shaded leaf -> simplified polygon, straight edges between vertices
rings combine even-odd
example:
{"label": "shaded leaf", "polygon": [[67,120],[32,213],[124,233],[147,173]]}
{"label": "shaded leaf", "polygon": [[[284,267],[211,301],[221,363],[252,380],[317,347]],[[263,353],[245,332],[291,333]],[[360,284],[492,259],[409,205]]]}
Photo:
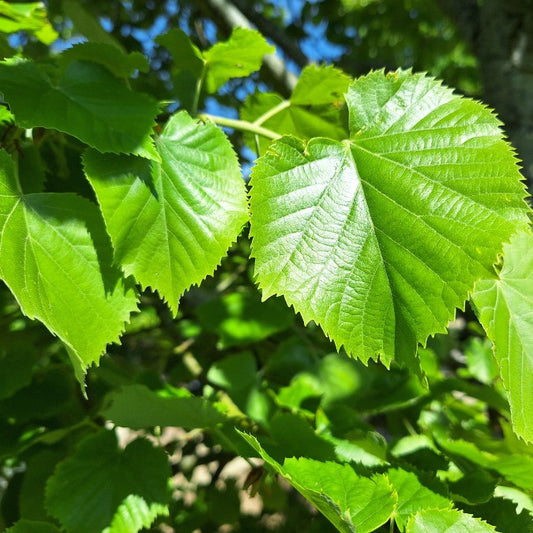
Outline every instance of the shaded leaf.
{"label": "shaded leaf", "polygon": [[159,426],[178,426],[186,429],[205,428],[212,428],[227,419],[210,402],[203,398],[194,397],[184,391],[183,397],[159,394],[142,385],[128,385],[117,391],[113,392],[110,396],[111,405],[102,412],[103,416],[117,425],[137,429]]}
{"label": "shaded leaf", "polygon": [[529,532],[533,531],[533,517],[525,508],[518,512],[516,504],[508,500],[501,498],[492,498],[491,500],[481,505],[462,506],[465,511],[474,515],[493,524],[497,530],[504,533],[525,532]]}
{"label": "shaded leaf", "polygon": [[86,368],[99,359],[107,344],[117,341],[131,312],[136,308],[136,296],[131,284],[123,279],[119,270],[112,266],[112,250],[97,207],[87,200],[73,194],[49,193],[23,194],[19,188],[13,162],[7,153],[0,151],[0,275],[17,299],[23,311],[28,317],[38,319],[66,345],[78,378],[82,381]]}
{"label": "shaded leaf", "polygon": [[132,442],[123,450],[118,448],[114,433],[105,431],[83,440],[74,455],[58,465],[54,474],[48,481],[46,491],[46,503],[49,513],[60,521],[65,530],[81,533],[101,533],[103,529],[111,524],[115,515],[128,496],[135,495],[149,506],[156,505],[151,509],[162,509],[167,504],[167,481],[170,473],[165,453],[162,449],[153,447],[147,440],[139,439]]}
{"label": "shaded leaf", "polygon": [[61,66],[67,67],[71,63],[75,61],[86,61],[100,64],[117,77],[122,78],[128,78],[137,71],[146,72],[149,70],[149,64],[147,58],[139,52],[125,53],[115,46],[109,44],[93,42],[85,42],[76,44],[70,48],[63,51],[59,58]]}
{"label": "shaded leaf", "polygon": [[294,320],[294,314],[284,305],[283,301],[273,300],[262,304],[257,294],[243,293],[230,293],[219,298],[205,303],[198,307],[196,311],[200,322],[206,330],[217,334],[220,338],[220,347],[225,348],[260,341],[278,332],[283,331],[290,327]]}
{"label": "shaded leaf", "polygon": [[121,43],[102,27],[97,18],[86,9],[79,0],[62,0],[62,10],[68,18],[72,21],[75,30],[83,35],[90,41],[100,43],[105,43],[116,47],[123,51],[125,51]]}
{"label": "shaded leaf", "polygon": [[73,136],[102,152],[131,153],[158,160],[150,135],[158,110],[157,104],[150,96],[133,92],[101,65],[80,61],[72,62],[57,81],[53,80],[32,61],[8,60],[0,63],[0,84],[1,90],[15,117],[18,125],[25,128],[41,127],[57,129]]}
{"label": "shaded leaf", "polygon": [[317,138],[307,143],[288,137],[275,141],[253,170],[251,200],[253,248],[257,280],[265,298],[275,294],[282,295],[306,321],[314,320],[340,346],[364,361],[380,358],[386,366],[395,359],[418,371],[415,355],[418,343],[424,344],[428,336],[443,331],[457,308],[462,306],[477,279],[490,275],[491,267],[504,242],[514,232],[528,224],[523,184],[511,149],[503,139],[497,118],[480,104],[458,96],[431,78],[400,71],[386,75],[379,71],[354,81],[347,95],[352,139],[341,142]]}
{"label": "shaded leaf", "polygon": [[511,243],[504,246],[504,264],[498,279],[486,279],[476,283],[473,299],[480,321],[494,345],[494,354],[500,368],[500,373],[509,399],[513,429],[517,434],[529,442],[533,442],[533,356],[533,234],[524,232],[515,236]]}
{"label": "shaded leaf", "polygon": [[230,246],[237,238],[247,218],[247,204],[245,188],[235,154],[229,142],[222,131],[210,124],[201,125],[182,111],[171,117],[157,143],[157,152],[162,162],[158,164],[133,157],[100,154],[94,151],[87,151],[84,156],[84,165],[87,176],[96,193],[115,251],[115,258],[127,275],[133,275],[140,284],[158,291],[176,315],[179,300],[184,291],[213,273]]}
{"label": "shaded leaf", "polygon": [[49,522],[36,521],[24,520],[20,520],[12,527],[6,530],[6,533],[60,533],[60,530],[53,524]]}

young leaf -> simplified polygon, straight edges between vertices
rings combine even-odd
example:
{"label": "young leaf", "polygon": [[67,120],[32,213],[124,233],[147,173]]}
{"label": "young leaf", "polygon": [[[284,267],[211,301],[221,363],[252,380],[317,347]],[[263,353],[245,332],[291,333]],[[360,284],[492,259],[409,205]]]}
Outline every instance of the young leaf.
{"label": "young leaf", "polygon": [[263,56],[274,52],[275,48],[269,44],[259,32],[243,28],[237,27],[233,31],[228,41],[217,43],[203,54],[207,70],[206,87],[208,92],[214,93],[231,78],[247,76],[260,68]]}
{"label": "young leaf", "polygon": [[371,478],[361,477],[347,464],[324,462],[304,458],[296,459],[285,459],[283,466],[267,454],[254,436],[238,432],[274,470],[285,477],[287,481],[307,499],[313,503],[341,533],[364,533],[373,531],[388,520],[391,516],[397,503],[397,495],[384,476],[376,475]]}
{"label": "young leaf", "polygon": [[104,431],[83,441],[74,455],[59,464],[53,476],[49,479],[46,489],[46,504],[50,515],[58,519],[65,530],[80,533],[101,533],[103,529],[112,524],[115,515],[124,504],[131,508],[132,501],[127,498],[133,494],[143,500],[150,510],[163,510],[166,506],[168,497],[167,490],[167,481],[170,473],[166,456],[162,448],[156,448],[146,440],[138,439],[129,444],[124,450],[118,449],[115,433]]}
{"label": "young leaf", "polygon": [[101,533],[137,533],[145,528],[149,528],[158,516],[168,516],[168,506],[157,503],[148,504],[143,498],[137,495],[130,494],[123,502],[117,510],[110,526]]}
{"label": "young leaf", "polygon": [[253,252],[256,262],[256,277],[265,298],[280,293],[307,321],[315,320],[338,345],[365,361],[379,358],[388,366],[393,359],[418,370],[415,355],[418,343],[425,343],[428,336],[443,331],[479,277],[490,276],[491,266],[506,239],[528,223],[524,189],[513,153],[503,138],[496,117],[479,103],[458,96],[429,77],[399,71],[387,75],[377,71],[353,82],[346,97],[350,115],[351,139],[341,142],[318,138],[307,143],[288,137],[275,142],[253,169],[251,199]]}
{"label": "young leaf", "polygon": [[314,106],[326,104],[341,104],[344,100],[344,96],[348,89],[350,82],[350,77],[340,70],[330,65],[326,66],[309,65],[302,70],[297,83],[290,98],[291,103],[295,105],[306,106]]}
{"label": "young leaf", "polygon": [[[249,96],[241,110],[241,118],[246,121],[253,122],[277,108],[280,110],[260,124],[264,127],[283,135],[293,135],[302,139],[307,139],[318,136],[341,140],[347,136],[348,132],[342,119],[342,115],[337,105],[327,104],[308,106],[297,105],[291,101],[286,101],[280,96],[274,93],[267,93],[258,92]],[[265,152],[271,143],[270,139],[259,137],[259,144],[261,153]],[[247,134],[245,138],[251,149],[257,150],[255,140],[251,134]]]}
{"label": "young leaf", "polygon": [[87,200],[73,194],[47,193],[23,194],[18,185],[13,161],[6,152],[0,151],[0,276],[12,291],[26,316],[39,320],[66,344],[78,378],[82,380],[86,368],[99,359],[107,344],[116,341],[130,314],[136,307],[136,297],[130,283],[125,282],[119,270],[112,266],[112,250],[97,207]]}
{"label": "young leaf", "polygon": [[32,61],[8,60],[0,63],[0,88],[16,119],[18,125],[25,128],[41,127],[57,129],[73,136],[102,152],[131,153],[158,160],[150,135],[158,110],[156,102],[146,95],[132,92],[103,66],[82,61],[75,61],[68,66],[56,83]]}
{"label": "young leaf", "polygon": [[185,290],[212,274],[229,247],[237,238],[247,218],[247,203],[245,189],[236,156],[229,142],[221,130],[210,124],[201,125],[182,111],[170,119],[157,143],[157,152],[162,160],[161,164],[153,163],[134,157],[105,155],[89,150],[84,156],[85,171],[96,193],[115,251],[115,258],[127,275],[133,275],[143,286],[155,289],[168,303],[173,312],[177,313],[178,301]]}
{"label": "young leaf", "polygon": [[514,431],[527,441],[533,442],[533,350],[533,234],[525,231],[515,236],[511,243],[504,246],[504,264],[498,279],[488,279],[476,282],[473,301],[477,309],[479,318],[494,346],[494,354],[500,368],[500,372],[509,400]]}
{"label": "young leaf", "polygon": [[406,533],[460,533],[464,532],[473,533],[495,533],[496,531],[494,527],[470,515],[458,510],[427,509],[419,512],[410,519],[407,525]]}

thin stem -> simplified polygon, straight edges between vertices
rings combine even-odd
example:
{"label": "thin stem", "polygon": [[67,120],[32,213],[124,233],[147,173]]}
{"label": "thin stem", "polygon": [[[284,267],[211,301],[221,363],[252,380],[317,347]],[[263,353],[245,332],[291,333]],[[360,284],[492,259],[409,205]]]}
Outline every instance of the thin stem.
{"label": "thin stem", "polygon": [[283,110],[291,106],[290,100],[284,100],[279,104],[263,114],[254,121],[253,124],[259,126]]}
{"label": "thin stem", "polygon": [[240,120],[206,114],[198,114],[198,118],[207,122],[212,122],[219,125],[236,129],[236,130],[249,132],[255,134],[274,140],[278,139],[282,136],[273,131],[254,124],[247,121]]}
{"label": "thin stem", "polygon": [[201,93],[205,79],[207,69],[204,61],[201,74],[197,81],[196,86],[194,98],[192,105],[191,113],[193,116],[197,114],[199,103]]}

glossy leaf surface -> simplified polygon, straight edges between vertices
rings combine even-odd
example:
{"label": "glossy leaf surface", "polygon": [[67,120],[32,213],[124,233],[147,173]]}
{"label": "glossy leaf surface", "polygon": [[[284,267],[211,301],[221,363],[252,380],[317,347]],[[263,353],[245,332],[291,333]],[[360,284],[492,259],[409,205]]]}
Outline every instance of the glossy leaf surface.
{"label": "glossy leaf surface", "polygon": [[379,71],[354,81],[346,97],[350,115],[351,139],[341,142],[317,138],[305,143],[289,136],[275,142],[253,170],[251,200],[253,248],[257,279],[265,298],[279,293],[308,321],[314,319],[337,344],[364,361],[380,358],[387,366],[393,359],[417,369],[415,355],[418,343],[424,344],[428,336],[443,331],[478,279],[488,275],[504,240],[527,223],[527,209],[523,200],[524,190],[512,151],[504,141],[497,119],[480,104],[460,97],[430,78],[401,71],[386,75]]}
{"label": "glossy leaf surface", "polygon": [[213,125],[201,125],[182,112],[172,117],[157,142],[157,150],[162,162],[159,164],[133,157],[108,155],[89,150],[84,157],[85,171],[96,193],[115,251],[115,258],[127,275],[132,275],[144,286],[158,291],[176,314],[179,299],[185,290],[212,274],[231,245],[237,238],[247,218],[247,203],[245,189],[236,156],[225,135]]}

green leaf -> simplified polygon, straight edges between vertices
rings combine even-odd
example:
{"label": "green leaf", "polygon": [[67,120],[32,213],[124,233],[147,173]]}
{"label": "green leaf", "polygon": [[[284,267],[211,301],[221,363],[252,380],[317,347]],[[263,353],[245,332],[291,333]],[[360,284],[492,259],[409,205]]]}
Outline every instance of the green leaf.
{"label": "green leaf", "polygon": [[146,161],[135,157],[104,155],[89,150],[84,156],[85,171],[96,193],[115,251],[115,258],[127,275],[133,275],[140,284],[158,291],[176,315],[179,300],[184,291],[213,273],[230,246],[237,238],[247,219],[247,202],[245,188],[235,153],[223,132],[213,125],[202,125],[182,111],[170,119],[157,143],[157,151],[161,164]]}
{"label": "green leaf", "polygon": [[[282,135],[293,135],[302,139],[309,139],[315,137],[326,137],[337,140],[342,140],[348,136],[346,110],[344,97],[351,79],[341,71],[330,66],[309,65],[303,69],[289,101],[284,99],[280,96],[272,93],[257,92],[247,98],[241,110],[242,119],[252,122],[258,121],[259,124]],[[262,137],[258,139],[261,153],[267,149],[271,141]],[[245,138],[251,149],[257,149],[255,136],[247,134]]]}
{"label": "green leaf", "polygon": [[18,125],[25,128],[41,127],[57,129],[73,136],[102,152],[131,153],[158,160],[158,156],[155,152],[150,134],[158,111],[157,103],[146,95],[133,92],[101,65],[80,61],[71,63],[57,81],[53,80],[32,61],[8,60],[0,63],[0,84],[1,90],[15,117]]}
{"label": "green leaf", "polygon": [[48,522],[36,521],[24,520],[20,520],[11,528],[7,529],[5,533],[60,533],[60,530],[53,524]]}
{"label": "green leaf", "polygon": [[182,108],[194,111],[196,93],[198,89],[197,85],[202,76],[204,65],[204,60],[202,52],[193,44],[186,33],[178,28],[174,28],[167,33],[156,38],[156,42],[166,47],[169,51],[172,57],[172,62],[171,67],[173,86],[173,93],[179,100]]}
{"label": "green leaf", "polygon": [[102,27],[97,18],[86,9],[79,0],[63,0],[62,5],[62,10],[67,17],[72,21],[75,30],[85,36],[89,41],[108,44],[116,47],[123,51],[125,51],[121,43]]}
{"label": "green leaf", "polygon": [[53,193],[23,194],[19,187],[13,162],[7,153],[2,151],[0,157],[0,275],[18,300],[24,314],[39,320],[66,344],[78,378],[82,382],[85,369],[98,360],[108,343],[116,342],[130,314],[136,307],[136,296],[129,282],[123,279],[118,269],[112,266],[112,250],[97,207],[87,200],[73,194]]}
{"label": "green leaf", "polygon": [[450,509],[453,505],[450,500],[434,492],[422,484],[415,474],[401,469],[394,469],[387,472],[387,476],[390,483],[398,495],[398,504],[394,516],[395,521],[400,531],[404,531],[409,517],[414,514],[423,509]]}
{"label": "green leaf", "polygon": [[143,500],[152,510],[165,508],[168,499],[167,483],[170,472],[165,452],[143,439],[134,440],[123,450],[119,449],[114,433],[104,431],[83,441],[74,455],[59,464],[53,476],[49,479],[46,490],[46,504],[50,515],[58,519],[65,530],[80,533],[101,533],[103,529],[110,525],[121,505],[128,509],[136,501],[126,500],[132,494]]}
{"label": "green leaf", "polygon": [[125,53],[115,46],[109,44],[93,42],[86,42],[77,44],[66,50],[59,56],[60,64],[65,68],[71,63],[75,61],[84,61],[101,64],[110,72],[119,78],[130,78],[136,71],[147,72],[149,69],[149,63],[146,57],[139,52]]}
{"label": "green leaf", "polygon": [[110,397],[111,405],[103,411],[102,415],[116,425],[136,429],[158,426],[178,426],[186,429],[205,428],[212,428],[227,419],[210,402],[200,397],[193,397],[188,394],[182,397],[176,397],[159,394],[142,385],[130,385],[112,393]]}
{"label": "green leaf", "polygon": [[257,366],[255,358],[252,352],[243,351],[239,353],[230,355],[221,360],[214,363],[209,369],[207,373],[207,380],[213,384],[231,391],[238,391],[252,387],[257,381]]}
{"label": "green leaf", "polygon": [[511,149],[503,139],[497,118],[479,103],[458,96],[429,77],[400,71],[390,74],[375,72],[352,83],[346,98],[350,114],[351,140],[340,142],[318,138],[307,143],[288,137],[275,141],[253,169],[251,199],[253,249],[257,279],[265,298],[279,293],[307,321],[314,320],[340,346],[364,361],[380,359],[387,366],[394,359],[417,370],[416,345],[425,343],[428,336],[443,331],[479,278],[490,275],[492,264],[509,235],[528,224],[523,184]]}
{"label": "green leaf", "polygon": [[269,44],[259,32],[243,28],[237,27],[233,31],[228,41],[216,44],[203,54],[207,71],[206,78],[206,87],[208,92],[214,93],[231,78],[244,77],[259,69],[264,55],[275,52],[275,48]]}
{"label": "green leaf", "polygon": [[43,43],[48,45],[55,41],[58,36],[48,20],[45,5],[41,2],[16,3],[3,1],[0,1],[0,32],[9,33],[14,33],[20,31],[25,31],[34,35]]}
{"label": "green leaf", "polygon": [[[498,367],[493,355],[490,341],[486,338],[473,337],[468,341],[464,349],[464,353],[468,369],[472,376],[482,383],[490,385],[498,375]],[[477,288],[478,284],[474,287]]]}
{"label": "green leaf", "polygon": [[294,459],[285,459],[283,466],[267,454],[254,436],[238,432],[274,470],[285,477],[287,481],[316,507],[340,532],[361,533],[370,532],[386,522],[391,516],[397,503],[397,495],[384,476],[376,475],[371,478],[359,477],[349,465],[330,462],[322,462],[306,458]]}
{"label": "green leaf", "polygon": [[10,335],[3,339],[0,349],[0,400],[8,398],[31,382],[33,371],[33,367],[39,357],[31,343],[25,342],[26,333],[21,334],[16,332],[10,332]]}
{"label": "green leaf", "polygon": [[342,103],[344,99],[344,95],[347,91],[350,83],[350,77],[340,70],[330,65],[326,66],[309,65],[303,69],[291,96],[290,100],[292,104],[304,106],[314,106],[323,104]]}
{"label": "green leaf", "polygon": [[457,510],[440,510],[427,509],[421,511],[412,517],[407,524],[406,533],[493,533],[496,531],[494,527],[472,516]]}
{"label": "green leaf", "polygon": [[201,324],[206,330],[217,334],[220,338],[219,348],[226,348],[260,341],[274,334],[288,329],[294,321],[294,315],[281,301],[277,300],[261,303],[260,298],[254,293],[239,293],[235,292],[207,302],[198,307],[196,311]]}
{"label": "green leaf", "polygon": [[509,400],[514,431],[525,440],[533,443],[533,356],[533,234],[525,232],[519,234],[503,248],[504,263],[498,279],[486,279],[476,283],[473,299],[480,321],[494,345],[494,354],[500,368],[500,372]]}
{"label": "green leaf", "polygon": [[157,503],[148,504],[141,496],[130,494],[123,502],[117,510],[114,516],[110,527],[106,528],[102,533],[136,533],[145,528],[149,528],[158,516],[168,516],[168,506]]}
{"label": "green leaf", "polygon": [[[495,526],[498,531],[514,533],[515,532],[529,532],[533,531],[533,517],[525,508],[518,512],[516,504],[508,500],[501,498],[492,498],[491,500],[481,505],[464,506],[464,510],[486,521]],[[472,487],[473,491],[476,488]]]}

